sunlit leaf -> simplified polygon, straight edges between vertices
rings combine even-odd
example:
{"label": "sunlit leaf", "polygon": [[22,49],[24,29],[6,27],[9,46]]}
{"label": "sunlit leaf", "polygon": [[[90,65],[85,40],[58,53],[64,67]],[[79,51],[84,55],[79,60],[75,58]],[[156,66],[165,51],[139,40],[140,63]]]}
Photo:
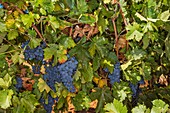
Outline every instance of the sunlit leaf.
{"label": "sunlit leaf", "polygon": [[42,91],[46,90],[47,94],[51,89],[41,77],[38,81],[39,81],[37,85],[38,85],[38,90],[39,88],[40,92],[44,92]]}

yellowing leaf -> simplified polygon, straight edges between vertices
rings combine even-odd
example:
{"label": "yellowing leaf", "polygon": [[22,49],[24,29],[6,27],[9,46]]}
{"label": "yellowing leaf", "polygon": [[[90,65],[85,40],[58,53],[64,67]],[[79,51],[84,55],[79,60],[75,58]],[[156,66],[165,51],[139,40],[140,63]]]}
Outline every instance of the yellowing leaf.
{"label": "yellowing leaf", "polygon": [[104,85],[107,85],[107,80],[105,79],[101,79],[100,81],[99,79],[98,87],[103,88]]}
{"label": "yellowing leaf", "polygon": [[47,92],[48,93],[51,89],[42,78],[39,78],[38,81],[39,81],[37,85],[38,85],[38,90],[39,88],[40,92],[43,92],[45,89]]}
{"label": "yellowing leaf", "polygon": [[106,4],[110,3],[111,0],[104,0],[102,1]]}
{"label": "yellowing leaf", "polygon": [[14,94],[13,91],[14,90],[1,90],[0,93],[0,107],[4,109],[8,109],[6,108],[10,107],[11,103],[12,95]]}
{"label": "yellowing leaf", "polygon": [[126,70],[128,67],[128,66],[132,64],[131,60],[126,63],[121,65],[122,70]]}
{"label": "yellowing leaf", "polygon": [[14,19],[9,19],[6,21],[6,25],[9,29],[10,28],[14,25],[15,21]]}

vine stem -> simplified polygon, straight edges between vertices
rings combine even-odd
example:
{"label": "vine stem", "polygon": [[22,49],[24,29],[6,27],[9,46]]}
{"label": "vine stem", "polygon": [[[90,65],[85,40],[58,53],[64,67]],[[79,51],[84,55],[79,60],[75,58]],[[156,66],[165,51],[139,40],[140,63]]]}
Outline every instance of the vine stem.
{"label": "vine stem", "polygon": [[[122,8],[119,2],[117,2],[118,5],[120,9],[120,12],[122,16],[125,26],[129,25],[128,24],[125,17],[123,12],[122,9]],[[126,39],[126,48],[127,46],[126,50],[128,50],[129,47],[128,42]],[[128,32],[125,28],[127,34],[127,32]]]}
{"label": "vine stem", "polygon": [[[115,44],[117,47],[118,43],[118,37],[117,30],[115,22],[115,20],[117,17],[113,18],[112,17],[112,21],[114,29],[115,36],[116,40],[116,44]],[[119,56],[118,49],[119,48],[116,48],[116,52],[117,58]]]}

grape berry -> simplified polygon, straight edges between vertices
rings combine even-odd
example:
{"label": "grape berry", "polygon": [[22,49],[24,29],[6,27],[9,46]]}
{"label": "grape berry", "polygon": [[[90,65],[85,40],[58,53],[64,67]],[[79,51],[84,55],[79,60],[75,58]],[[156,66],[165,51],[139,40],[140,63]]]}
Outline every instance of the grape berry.
{"label": "grape berry", "polygon": [[116,82],[120,82],[120,62],[117,62],[114,67],[114,69],[113,73],[109,73],[108,77],[110,80],[110,84],[112,85]]}

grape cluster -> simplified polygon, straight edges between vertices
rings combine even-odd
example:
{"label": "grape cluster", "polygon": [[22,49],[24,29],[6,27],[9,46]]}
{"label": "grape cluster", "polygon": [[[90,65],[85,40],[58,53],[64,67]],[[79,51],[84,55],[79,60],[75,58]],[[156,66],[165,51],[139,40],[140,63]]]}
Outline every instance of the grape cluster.
{"label": "grape cluster", "polygon": [[34,74],[40,74],[40,66],[38,65],[32,65],[32,70]]}
{"label": "grape cluster", "polygon": [[46,68],[46,74],[43,75],[43,79],[45,80],[47,84],[52,90],[56,91],[55,86],[54,86],[56,82],[61,83],[61,81],[64,85],[68,90],[68,91],[73,92],[75,92],[75,88],[73,84],[73,80],[72,76],[76,70],[77,68],[78,61],[74,58],[76,57],[73,57],[71,58],[64,63],[63,64],[59,64],[55,66],[44,67]]}
{"label": "grape cluster", "polygon": [[135,98],[138,96],[141,91],[141,89],[139,87],[140,84],[144,84],[144,80],[142,78],[140,81],[139,80],[137,84],[134,84],[130,83],[130,85],[129,85],[132,91],[133,92],[132,97]]}
{"label": "grape cluster", "polygon": [[46,113],[51,113],[52,111],[52,106],[54,105],[55,101],[57,98],[56,99],[54,98],[49,94],[48,95],[48,103],[46,105],[45,100],[45,99],[41,97],[39,101],[41,102],[39,103],[42,103],[44,107],[44,108],[46,111]]}
{"label": "grape cluster", "polygon": [[29,42],[29,40],[25,42],[21,45],[21,48],[25,48],[24,53],[25,60],[32,60],[39,61],[43,61],[44,55],[44,53],[43,49],[46,45],[45,42],[42,42],[40,46],[36,46],[38,47],[32,49],[28,46]]}
{"label": "grape cluster", "polygon": [[73,92],[75,92],[75,88],[73,84],[73,80],[72,76],[74,73],[76,71],[78,62],[75,57],[73,57],[71,58],[63,64],[59,65],[58,66],[57,68],[60,74],[61,80],[64,85],[68,90],[68,91]]}
{"label": "grape cluster", "polygon": [[110,84],[112,84],[112,85],[116,82],[120,82],[120,62],[117,62],[114,67],[114,69],[113,73],[109,73],[108,77],[110,80]]}
{"label": "grape cluster", "polygon": [[20,77],[16,77],[17,84],[15,86],[18,91],[22,88],[22,79]]}

